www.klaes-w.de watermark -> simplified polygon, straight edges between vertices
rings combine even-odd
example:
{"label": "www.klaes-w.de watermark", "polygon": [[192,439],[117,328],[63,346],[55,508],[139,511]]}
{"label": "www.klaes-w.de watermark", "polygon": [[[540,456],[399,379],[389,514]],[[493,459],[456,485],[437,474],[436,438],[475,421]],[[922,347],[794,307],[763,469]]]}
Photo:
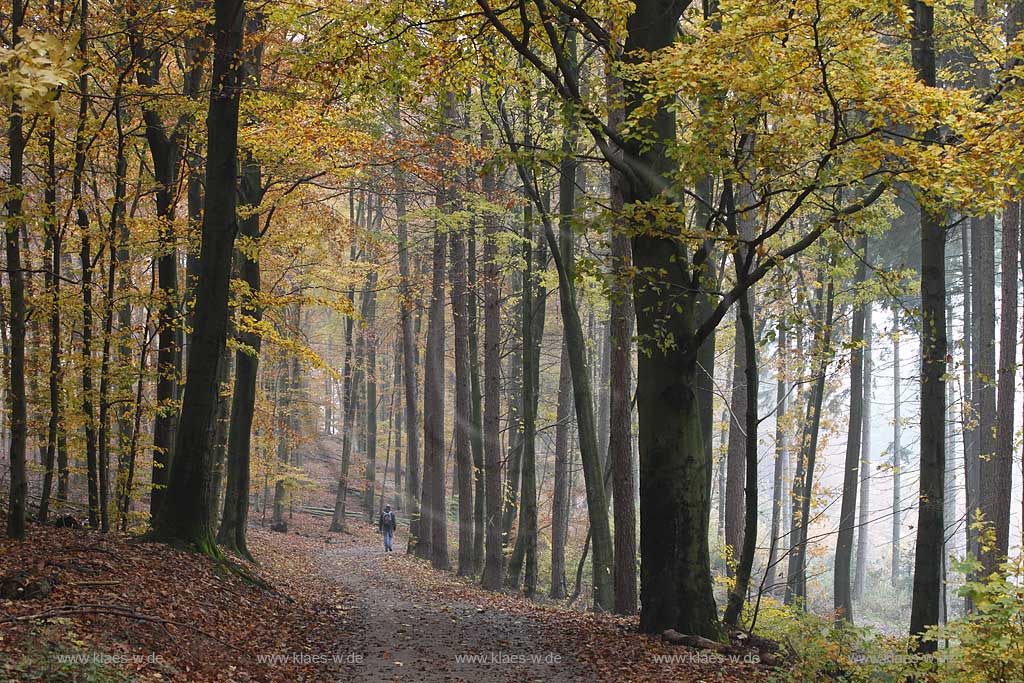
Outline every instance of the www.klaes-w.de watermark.
{"label": "www.klaes-w.de watermark", "polygon": [[562,655],[556,652],[541,652],[537,653],[523,652],[490,651],[478,653],[460,653],[455,655],[455,661],[460,664],[471,664],[487,666],[532,666],[557,665],[562,663]]}
{"label": "www.klaes-w.de watermark", "polygon": [[312,652],[266,653],[260,653],[256,655],[256,663],[273,666],[281,666],[293,664],[306,665],[362,665],[366,659],[361,652]]}
{"label": "www.klaes-w.de watermark", "polygon": [[163,663],[163,657],[157,653],[143,654],[113,653],[94,652],[84,653],[63,653],[55,655],[57,662],[63,665],[96,666],[109,666],[113,667],[124,666],[154,665]]}

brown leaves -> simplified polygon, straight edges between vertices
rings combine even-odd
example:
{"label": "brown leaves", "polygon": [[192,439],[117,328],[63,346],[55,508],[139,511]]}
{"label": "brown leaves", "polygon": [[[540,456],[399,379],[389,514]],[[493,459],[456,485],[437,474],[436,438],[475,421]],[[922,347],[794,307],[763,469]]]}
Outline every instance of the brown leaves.
{"label": "brown leaves", "polygon": [[270,656],[332,649],[342,613],[335,608],[345,599],[328,585],[313,587],[318,573],[312,561],[323,542],[294,535],[279,539],[255,530],[252,544],[261,557],[268,558],[268,565],[252,571],[277,588],[268,592],[251,585],[199,555],[121,536],[33,525],[26,543],[0,542],[0,575],[29,566],[33,575],[49,576],[56,586],[50,596],[36,600],[0,601],[1,619],[18,620],[1,626],[0,659],[16,663],[27,655],[54,658],[58,653],[77,652],[116,663],[119,673],[137,681],[308,681],[331,674],[323,665],[292,660],[266,662]]}

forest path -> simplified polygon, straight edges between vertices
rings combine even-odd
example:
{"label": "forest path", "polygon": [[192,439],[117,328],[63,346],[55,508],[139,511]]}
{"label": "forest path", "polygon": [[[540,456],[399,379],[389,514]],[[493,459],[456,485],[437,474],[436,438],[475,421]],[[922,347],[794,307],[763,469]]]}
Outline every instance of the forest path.
{"label": "forest path", "polygon": [[516,615],[462,599],[454,599],[416,583],[417,561],[405,555],[404,539],[396,539],[396,552],[384,553],[382,545],[359,533],[359,543],[327,546],[327,578],[338,583],[350,597],[351,605],[345,610],[350,639],[336,651],[352,660],[343,667],[349,673],[341,680],[362,681],[469,682],[478,683],[532,682],[575,683],[590,680],[579,673],[572,654],[555,650],[544,634],[544,626],[525,615]]}

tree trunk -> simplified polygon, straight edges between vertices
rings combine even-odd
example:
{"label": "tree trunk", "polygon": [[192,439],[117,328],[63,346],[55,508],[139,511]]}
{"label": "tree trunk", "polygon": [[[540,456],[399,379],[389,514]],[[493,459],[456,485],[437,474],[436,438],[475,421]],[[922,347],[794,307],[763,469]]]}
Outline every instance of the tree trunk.
{"label": "tree trunk", "polygon": [[117,150],[115,160],[115,186],[107,238],[108,262],[106,288],[104,299],[99,401],[98,465],[100,514],[101,531],[106,532],[110,529],[108,508],[109,494],[110,424],[111,345],[114,325],[114,301],[118,270],[118,255],[117,242],[124,216],[125,204],[127,163],[125,155],[125,134],[122,123],[121,92],[119,87],[115,94],[115,124],[117,132]]}
{"label": "tree trunk", "polygon": [[[818,361],[815,371],[815,379],[806,407],[806,416],[801,439],[801,446],[792,488],[793,508],[791,526],[791,542],[785,599],[786,604],[800,603],[806,609],[806,564],[808,529],[810,521],[810,510],[822,408],[827,370],[833,354],[831,332],[834,310],[834,283],[830,277],[827,286],[818,286],[816,311],[819,317],[814,340],[813,351]],[[820,272],[820,278],[826,277],[825,272]]]}
{"label": "tree trunk", "polygon": [[549,595],[552,599],[565,599],[567,590],[565,571],[566,564],[565,549],[567,539],[570,508],[569,486],[570,470],[572,460],[569,445],[570,420],[572,419],[572,389],[567,346],[563,338],[561,347],[556,414],[554,487],[552,501],[551,560],[551,584]]}
{"label": "tree trunk", "polygon": [[[179,342],[178,257],[173,228],[175,216],[177,182],[180,148],[177,132],[169,132],[158,109],[146,105],[143,109],[143,120],[156,183],[156,220],[161,249],[157,264],[159,293],[157,382],[156,395],[157,408],[153,430],[153,461],[151,477],[150,514],[154,523],[160,515],[172,466],[178,411],[177,401],[181,359],[181,350]],[[135,71],[139,86],[152,89],[158,87],[162,64],[162,48],[145,46],[136,26],[130,24],[129,37],[133,58],[142,66]],[[225,67],[230,75],[235,70]]]}
{"label": "tree trunk", "polygon": [[[507,400],[508,409],[506,421],[508,435],[507,440],[506,475],[503,493],[504,508],[502,518],[502,539],[503,551],[513,544],[512,529],[518,515],[518,509],[522,456],[522,414],[523,410],[522,371],[527,348],[513,337],[511,341],[512,347],[509,362]],[[522,330],[522,319],[525,313],[522,301],[524,289],[520,272],[511,274],[513,306],[511,326],[514,330]],[[523,207],[523,222],[532,221],[532,208],[529,204]]]}
{"label": "tree trunk", "polygon": [[366,415],[366,444],[365,453],[366,463],[364,474],[366,485],[363,503],[367,519],[372,523],[375,517],[376,509],[374,504],[376,487],[378,417],[377,404],[378,383],[377,378],[378,369],[377,358],[376,316],[376,292],[378,277],[376,270],[371,270],[368,279],[367,293],[369,297],[363,324],[364,347],[366,354],[366,395],[365,399]]}
{"label": "tree trunk", "polygon": [[[911,636],[921,636],[927,628],[939,623],[942,576],[942,552],[944,536],[943,510],[945,455],[944,449],[945,383],[947,344],[945,317],[945,230],[941,215],[928,206],[921,206],[921,287],[922,353],[920,403],[920,486],[910,627]],[[934,8],[921,0],[910,0],[912,13],[911,40],[913,65],[919,80],[926,86],[936,86],[936,72],[934,38]],[[930,638],[917,641],[918,652],[935,652],[938,643]],[[935,127],[923,133],[925,145],[937,141],[940,132]]]}
{"label": "tree trunk", "polygon": [[402,456],[402,443],[403,415],[401,406],[396,401],[400,402],[401,398],[395,399],[395,392],[400,392],[396,395],[401,396],[400,389],[403,381],[402,340],[400,335],[396,340],[393,358],[393,379],[391,411],[388,419],[393,422],[395,439],[394,472],[394,507],[396,511],[404,509],[402,490],[403,479]]}
{"label": "tree trunk", "polygon": [[[93,364],[92,351],[93,329],[92,292],[93,258],[91,247],[89,216],[84,205],[83,187],[87,150],[86,131],[89,103],[89,75],[83,70],[79,77],[79,100],[78,123],[75,139],[75,157],[72,178],[72,205],[76,213],[76,222],[81,238],[80,258],[81,266],[82,313],[83,317],[81,343],[83,361],[82,370],[82,406],[87,470],[88,514],[89,525],[94,528],[100,528],[100,506],[98,484],[99,477],[96,444],[96,428],[93,401]],[[83,0],[79,8],[79,32],[78,51],[81,59],[86,62],[88,2]]]}
{"label": "tree trunk", "polygon": [[[354,432],[355,411],[359,380],[357,366],[360,361],[358,350],[354,349],[355,342],[354,333],[354,315],[350,315],[346,321],[345,336],[345,353],[343,365],[343,380],[342,387],[344,395],[342,434],[342,460],[330,532],[341,532],[346,530],[345,510],[347,498],[348,478]],[[356,260],[356,245],[352,243],[350,251],[350,264]],[[354,285],[348,292],[349,299],[354,308],[355,298]]]}
{"label": "tree trunk", "polygon": [[402,358],[404,385],[406,437],[406,465],[408,469],[406,480],[406,499],[410,520],[410,547],[415,543],[419,514],[419,499],[421,483],[419,452],[419,426],[417,384],[417,341],[413,326],[412,311],[416,307],[410,283],[409,243],[404,176],[397,163],[394,168],[396,187],[396,215],[398,228],[399,292],[401,299],[401,311],[400,316],[402,339]]}
{"label": "tree trunk", "polygon": [[[862,344],[865,337],[865,303],[856,301],[852,315],[850,373],[850,404],[839,527],[836,548],[834,575],[834,605],[837,619],[853,623],[851,571],[858,487],[862,459],[861,448],[861,438],[863,429],[864,379],[864,350]],[[865,253],[858,260],[853,292],[864,296],[863,292],[857,291],[866,279],[867,237],[861,236],[859,248]]]}
{"label": "tree trunk", "polygon": [[[483,433],[485,496],[485,560],[481,582],[483,589],[498,590],[503,586],[502,528],[501,524],[502,504],[500,429],[501,336],[500,271],[497,240],[500,230],[499,217],[488,211],[485,215],[485,239],[483,251],[484,337],[484,380]],[[482,180],[484,194],[490,200],[494,198],[496,181],[493,171],[487,171]],[[485,123],[481,131],[481,145],[486,148],[491,140],[491,132]]]}
{"label": "tree trunk", "polygon": [[473,411],[471,390],[469,346],[470,324],[468,308],[468,284],[464,234],[454,230],[450,236],[451,258],[451,300],[454,329],[455,393],[454,439],[458,486],[458,563],[457,572],[460,577],[473,575],[474,545],[473,469],[472,452]]}
{"label": "tree trunk", "polygon": [[524,592],[529,597],[534,597],[536,590],[537,564],[537,525],[536,450],[535,446],[536,424],[535,416],[536,404],[535,368],[538,359],[534,353],[534,295],[535,291],[532,246],[534,241],[532,221],[526,220],[523,227],[523,254],[525,267],[522,276],[522,303],[521,334],[523,353],[522,371],[521,430],[521,499],[517,537],[508,567],[505,585],[514,589],[518,588],[520,573],[525,563]]}
{"label": "tree trunk", "polygon": [[[654,230],[638,230],[633,239],[633,265],[641,275],[634,279],[634,306],[639,339],[658,340],[667,332],[676,343],[672,346],[648,342],[638,353],[637,397],[641,480],[641,631],[658,632],[671,628],[687,633],[716,638],[721,634],[714,600],[707,533],[710,507],[710,466],[703,441],[699,387],[698,350],[704,340],[696,338],[696,297],[691,279],[678,262],[678,243]],[[650,53],[672,44],[677,36],[677,23],[684,5],[678,3],[667,7],[658,0],[640,0],[627,22],[625,53],[630,59],[644,51]],[[624,151],[631,167],[650,169],[658,175],[669,171],[672,165],[665,145],[675,138],[676,124],[667,100],[657,104],[655,113],[640,124],[649,128],[658,144],[651,145],[634,138],[629,140]],[[661,192],[638,178],[628,182],[623,204],[643,212],[645,203]],[[626,116],[645,103],[641,95],[628,95]],[[655,285],[643,273],[668,272],[667,282]]]}
{"label": "tree trunk", "polygon": [[961,240],[961,270],[963,277],[963,375],[961,400],[964,468],[965,474],[966,520],[964,526],[966,542],[966,552],[977,557],[978,553],[976,531],[971,527],[978,507],[980,480],[980,472],[977,447],[977,432],[973,426],[975,419],[972,391],[973,369],[972,362],[974,342],[972,333],[973,323],[972,297],[973,281],[970,262],[970,233],[969,222],[960,226]]}
{"label": "tree trunk", "polygon": [[[248,150],[240,170],[239,201],[244,210],[238,226],[242,238],[253,242],[252,247],[237,254],[239,276],[248,289],[248,296],[242,297],[238,312],[244,323],[236,327],[241,345],[235,353],[235,380],[231,403],[228,431],[227,478],[222,517],[216,540],[221,546],[251,560],[246,538],[249,503],[251,448],[251,434],[254,415],[262,337],[252,330],[262,322],[262,307],[257,300],[262,288],[258,243],[260,236],[260,215],[256,210],[263,198],[262,167]],[[244,63],[246,81],[258,87],[262,62],[262,41],[258,41]],[[262,16],[258,12],[249,20],[248,31],[256,35],[262,28]]]}
{"label": "tree trunk", "polygon": [[727,576],[733,577],[735,566],[743,540],[745,458],[747,437],[745,433],[747,400],[746,381],[746,362],[745,335],[743,331],[740,312],[737,307],[735,322],[735,337],[732,370],[733,375],[729,415],[729,434],[726,455],[726,481],[724,505],[726,569]]}
{"label": "tree trunk", "polygon": [[[1014,409],[1016,388],[1017,320],[1017,292],[1019,279],[1018,258],[1020,227],[1020,201],[1012,201],[1006,207],[1003,214],[1001,248],[1001,288],[1000,345],[996,418],[995,451],[987,470],[982,471],[989,476],[982,482],[990,496],[987,512],[995,530],[995,550],[982,556],[988,572],[996,571],[999,564],[1005,561],[1008,555],[1014,454]],[[1021,3],[1014,3],[1013,8],[1020,22]]]}
{"label": "tree trunk", "polygon": [[467,278],[469,285],[467,300],[469,368],[472,416],[471,435],[472,460],[474,480],[473,547],[472,574],[479,574],[483,571],[484,561],[485,510],[485,490],[486,486],[483,447],[482,406],[482,391],[480,383],[479,350],[479,330],[476,289],[479,273],[477,266],[476,229],[472,228],[467,232]]}
{"label": "tree trunk", "polygon": [[[742,365],[744,372],[742,383],[744,394],[742,401],[743,413],[742,435],[744,472],[743,477],[744,520],[734,586],[729,596],[723,622],[733,627],[737,626],[749,586],[756,546],[758,518],[758,408],[759,384],[756,341],[754,326],[754,289],[749,287],[738,298],[737,348],[742,346],[743,356],[736,365]],[[731,234],[745,240],[753,239],[754,225],[747,211],[737,210],[732,181],[724,182],[723,193],[728,203],[727,226]],[[749,271],[748,248],[742,241],[733,254],[737,282],[744,281]],[[756,202],[753,190],[747,183],[739,190],[746,205]],[[734,392],[738,378],[734,382]]]}
{"label": "tree trunk", "polygon": [[769,556],[767,566],[769,581],[768,589],[771,594],[777,596],[785,576],[781,569],[781,563],[779,559],[779,544],[782,540],[780,532],[784,513],[786,462],[788,458],[788,440],[786,420],[789,386],[786,370],[786,358],[789,351],[786,325],[779,324],[777,336],[777,368],[775,410],[776,425],[775,436],[775,458],[773,476],[773,496]]}
{"label": "tree trunk", "polygon": [[901,555],[900,539],[902,532],[902,471],[904,460],[902,449],[902,417],[901,413],[902,401],[899,316],[898,310],[894,309],[893,314],[893,389],[894,393],[892,459],[893,484],[892,501],[891,560],[890,582],[892,586],[896,587],[900,573]]}
{"label": "tree trunk", "polygon": [[[423,495],[417,551],[421,557],[429,558],[436,569],[447,569],[449,565],[447,545],[447,518],[445,506],[445,446],[444,423],[445,397],[445,282],[447,233],[437,225],[433,240],[432,271],[432,284],[424,365],[424,401],[423,405],[424,443]],[[438,209],[444,210],[448,205],[449,198],[447,189],[438,189],[437,199]]]}
{"label": "tree trunk", "polygon": [[[632,263],[629,238],[616,221],[611,227],[611,261],[616,287],[609,303],[609,405],[608,454],[612,468],[614,536],[614,577],[615,613],[631,615],[637,612],[637,575],[636,502],[634,494],[638,483],[634,475],[634,464],[632,430],[632,362],[633,311],[629,288],[628,273]],[[609,205],[614,216],[622,216],[627,189],[625,177],[614,168],[609,171]],[[621,128],[624,112],[617,104],[609,107],[609,125],[615,129]],[[609,92],[614,95],[621,94],[622,81],[611,73],[606,78]]]}
{"label": "tree trunk", "polygon": [[207,554],[218,555],[210,525],[209,475],[218,393],[218,369],[227,332],[227,318],[232,256],[236,231],[237,138],[239,113],[240,75],[244,12],[244,0],[214,0],[214,60],[207,128],[209,138],[207,148],[206,201],[202,231],[202,242],[194,319],[195,327],[189,356],[180,422],[174,451],[182,456],[173,465],[167,491],[168,504],[161,509],[155,525],[157,536],[189,542]]}
{"label": "tree trunk", "polygon": [[[9,224],[5,233],[6,267],[10,291],[10,344],[9,367],[10,444],[9,457],[11,470],[10,493],[8,505],[7,534],[9,538],[21,539],[25,538],[27,486],[26,458],[27,418],[25,383],[25,320],[26,314],[24,286],[19,238],[21,222],[23,218],[22,202],[23,163],[25,144],[22,113],[16,101],[12,104],[8,127],[9,171],[9,196],[5,207]],[[18,33],[24,22],[24,7],[21,0],[12,0],[11,23],[12,34],[11,45],[16,46],[20,40]]]}
{"label": "tree trunk", "polygon": [[[47,149],[47,183],[45,191],[46,219],[46,262],[51,267],[44,275],[50,308],[48,318],[49,323],[50,347],[48,380],[49,398],[49,417],[47,430],[44,479],[38,514],[39,521],[44,524],[48,519],[50,498],[57,453],[58,437],[63,419],[61,390],[61,348],[60,295],[63,230],[59,229],[56,204],[57,171],[55,156],[56,137],[55,133],[56,121],[51,117],[46,143]],[[57,502],[66,502],[59,492]]]}
{"label": "tree trunk", "polygon": [[856,557],[852,597],[853,601],[860,601],[864,593],[867,563],[870,545],[869,530],[871,509],[870,496],[870,486],[872,474],[871,459],[871,409],[873,397],[872,374],[873,365],[872,360],[872,305],[869,301],[864,308],[863,384],[860,476],[860,497],[857,531]]}

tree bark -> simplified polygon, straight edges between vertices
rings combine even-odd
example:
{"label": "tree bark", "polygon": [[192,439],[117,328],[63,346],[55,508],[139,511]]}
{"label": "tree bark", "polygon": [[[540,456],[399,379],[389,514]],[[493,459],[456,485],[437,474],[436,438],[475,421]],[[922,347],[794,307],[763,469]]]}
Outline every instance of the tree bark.
{"label": "tree bark", "polygon": [[118,253],[117,243],[124,217],[125,205],[127,162],[125,155],[125,133],[122,123],[121,93],[120,85],[115,92],[115,125],[116,129],[115,186],[107,238],[108,261],[106,287],[103,309],[103,322],[99,396],[98,463],[100,518],[101,531],[107,532],[110,528],[108,507],[109,496],[110,426],[111,347],[114,324],[114,301],[118,272]]}
{"label": "tree bark", "polygon": [[[154,523],[160,515],[170,475],[178,414],[178,388],[181,360],[181,350],[179,342],[178,257],[173,228],[175,217],[177,176],[181,153],[177,130],[169,132],[160,112],[154,106],[144,106],[143,121],[157,186],[155,195],[158,232],[161,248],[157,266],[159,292],[157,381],[156,396],[157,408],[153,430],[153,461],[151,477],[150,514]],[[129,38],[133,57],[141,66],[135,71],[138,85],[145,88],[157,88],[162,67],[162,48],[145,45],[137,26],[130,25]]]}
{"label": "tree bark", "polygon": [[[342,434],[342,460],[330,532],[341,532],[346,530],[345,510],[347,498],[348,478],[354,432],[356,399],[359,383],[359,374],[356,366],[360,362],[358,350],[354,348],[356,342],[354,336],[354,314],[347,318],[345,332],[345,353],[343,365],[343,375],[342,388],[344,395]],[[350,249],[350,264],[356,261],[356,247],[353,242]],[[348,292],[349,299],[354,308],[355,300],[355,290],[353,285]]]}
{"label": "tree bark", "polygon": [[[1001,286],[1000,343],[997,404],[996,409],[994,454],[983,474],[988,475],[983,484],[990,497],[985,513],[993,524],[995,533],[995,549],[982,557],[987,572],[998,571],[998,565],[1008,557],[1014,452],[1014,410],[1016,387],[1017,324],[1018,288],[1019,277],[1018,258],[1020,227],[1020,201],[1012,201],[1005,208],[1003,213],[1001,247]],[[1019,16],[1015,21],[1020,22],[1021,3],[1013,3],[1013,11]]]}
{"label": "tree bark", "polygon": [[377,401],[378,388],[377,375],[378,371],[376,325],[376,292],[378,277],[376,270],[371,270],[368,280],[367,293],[369,297],[361,333],[364,338],[364,347],[366,355],[366,393],[365,397],[366,417],[366,442],[365,453],[366,463],[364,474],[366,485],[363,503],[367,518],[372,524],[376,514],[375,498],[376,484],[378,420]]}
{"label": "tree bark", "polygon": [[[920,485],[910,626],[911,636],[921,636],[928,627],[939,624],[942,576],[943,521],[945,453],[944,449],[945,383],[947,344],[945,317],[945,229],[939,213],[924,204],[921,208],[921,287],[922,353],[920,403]],[[913,65],[918,78],[925,86],[936,86],[936,65],[934,39],[934,8],[921,0],[909,0],[913,18],[911,28],[911,47]],[[935,640],[920,638],[916,649],[920,652],[935,652],[938,644]],[[924,132],[925,145],[938,141],[939,131],[934,128]]]}
{"label": "tree bark", "polygon": [[[636,512],[632,433],[632,363],[633,310],[627,280],[631,262],[629,238],[616,224],[612,226],[611,246],[613,275],[616,279],[617,287],[609,304],[609,316],[610,358],[608,454],[612,469],[614,536],[614,612],[631,616],[637,612],[637,569]],[[623,208],[624,180],[617,171],[611,170],[611,191],[610,205],[613,213],[620,215]]]}
{"label": "tree bark", "polygon": [[[447,518],[445,506],[445,437],[444,433],[445,385],[445,285],[447,233],[437,225],[433,239],[431,300],[429,305],[427,338],[424,359],[424,401],[423,405],[424,447],[423,497],[416,554],[430,559],[434,568],[447,569],[449,565],[447,545]],[[438,188],[436,200],[439,210],[445,210],[449,203],[448,188]]]}
{"label": "tree bark", "polygon": [[[251,435],[254,416],[262,338],[255,330],[262,320],[262,307],[257,300],[262,288],[259,252],[260,214],[257,210],[263,198],[262,167],[250,151],[246,152],[241,168],[239,187],[239,202],[244,211],[239,223],[239,232],[244,241],[248,241],[250,247],[236,255],[240,278],[248,290],[239,305],[240,324],[235,326],[241,346],[235,351],[235,380],[231,403],[228,431],[227,477],[222,516],[216,540],[221,546],[248,559],[253,559],[247,545],[247,527],[249,503],[251,449]],[[262,62],[262,41],[257,41],[244,62],[246,82],[259,87]],[[248,31],[254,35],[262,29],[262,14],[255,13],[249,21]]]}
{"label": "tree bark", "polygon": [[902,390],[899,315],[898,310],[894,309],[893,314],[893,384],[894,398],[893,421],[892,462],[893,481],[892,504],[891,559],[890,581],[892,586],[897,586],[901,568],[902,500],[902,469],[905,461],[902,451]]}
{"label": "tree bark", "polygon": [[471,440],[474,482],[473,547],[472,574],[479,574],[483,571],[484,563],[485,510],[485,492],[486,486],[483,447],[482,402],[482,391],[480,381],[479,352],[479,328],[476,291],[479,274],[477,264],[476,229],[470,229],[467,234],[467,263],[469,290],[467,300],[469,364],[472,415]]}
{"label": "tree bark", "polygon": [[[695,298],[691,295],[666,297],[666,292],[693,291],[692,283],[677,261],[677,243],[654,230],[638,230],[633,239],[632,259],[638,275],[634,280],[634,305],[638,335],[644,345],[638,354],[637,396],[641,481],[641,631],[657,633],[668,628],[713,638],[719,637],[720,629],[713,594],[707,533],[710,507],[710,468],[702,434],[697,352],[704,340],[696,339]],[[677,37],[677,22],[687,3],[640,0],[628,19],[625,53],[630,59],[644,51],[650,53],[672,44]],[[649,145],[633,137],[623,149],[631,167],[648,169],[663,176],[672,166],[665,144],[675,138],[676,123],[667,101],[661,101],[652,117],[640,123],[649,128],[658,144]],[[660,189],[638,179],[629,181],[623,203],[642,212],[644,203],[660,195]],[[641,94],[627,95],[626,116],[645,103]],[[673,349],[653,342],[666,332],[676,341]],[[649,279],[651,272],[669,272],[668,281],[658,285]]]}
{"label": "tree bark", "polygon": [[[80,233],[81,288],[82,296],[82,324],[81,349],[83,360],[81,379],[82,387],[82,410],[84,417],[84,435],[87,467],[88,519],[90,527],[100,528],[100,506],[98,486],[99,476],[96,443],[96,426],[93,399],[94,386],[93,382],[92,353],[93,330],[92,289],[93,259],[91,244],[89,215],[84,205],[83,186],[87,152],[86,129],[89,105],[89,77],[84,68],[78,77],[79,99],[78,121],[75,139],[74,167],[72,174],[72,202],[76,215],[76,224]],[[79,58],[87,64],[87,33],[88,0],[82,0],[79,9],[79,33],[78,46]]]}
{"label": "tree bark", "polygon": [[785,575],[780,569],[779,550],[785,495],[784,491],[786,464],[788,457],[788,439],[786,422],[789,384],[786,372],[786,358],[789,351],[787,331],[785,324],[779,324],[777,336],[777,366],[775,410],[776,427],[775,432],[775,458],[773,476],[773,496],[769,556],[767,566],[767,571],[770,578],[768,589],[771,594],[777,596]]}
{"label": "tree bark", "polygon": [[458,561],[457,572],[460,577],[473,575],[474,548],[473,465],[472,441],[473,419],[472,395],[469,349],[470,323],[468,305],[468,285],[465,240],[460,231],[453,231],[450,236],[451,258],[451,300],[454,329],[455,394],[454,436],[456,465],[458,478]]}
{"label": "tree bark", "polygon": [[402,357],[404,388],[406,436],[406,465],[408,469],[406,480],[406,497],[410,519],[410,544],[415,543],[416,531],[412,524],[418,524],[419,512],[419,499],[421,483],[419,451],[419,425],[417,383],[417,341],[413,325],[412,312],[415,307],[410,281],[409,243],[404,176],[399,166],[395,164],[394,171],[396,186],[396,215],[398,228],[399,292],[401,299],[401,312],[400,317],[402,340]]}
{"label": "tree bark", "polygon": [[[485,560],[481,582],[483,589],[498,590],[503,586],[502,528],[501,524],[502,506],[501,458],[500,439],[501,325],[500,288],[497,239],[500,231],[498,217],[488,211],[485,215],[483,258],[484,332],[484,381],[483,432],[485,495]],[[493,171],[487,171],[482,180],[484,194],[489,200],[494,198],[497,183]],[[490,129],[484,124],[481,129],[481,145],[487,148],[492,138]]]}
{"label": "tree bark", "polygon": [[865,307],[864,317],[863,378],[862,419],[860,473],[860,495],[857,533],[856,556],[852,597],[853,601],[860,601],[864,593],[868,556],[870,547],[869,529],[871,508],[870,497],[870,486],[872,473],[871,458],[871,409],[873,397],[872,374],[873,365],[872,358],[872,305],[869,301]]}
{"label": "tree bark", "polygon": [[[63,234],[57,214],[57,186],[58,182],[56,160],[56,117],[50,117],[46,140],[47,161],[46,166],[46,186],[44,192],[45,216],[44,228],[45,234],[45,263],[50,267],[43,276],[50,307],[48,314],[50,345],[48,381],[49,399],[49,416],[44,460],[45,472],[37,519],[44,524],[48,519],[52,486],[57,457],[58,436],[63,419],[63,406],[60,389],[61,336],[60,317],[60,292],[62,259],[61,250]],[[65,502],[66,484],[63,497],[58,491],[58,502]],[[58,474],[59,479],[66,479],[66,469]]]}
{"label": "tree bark", "polygon": [[209,470],[219,386],[217,373],[227,335],[227,317],[232,255],[237,227],[236,203],[237,165],[237,145],[244,8],[244,0],[214,0],[214,62],[207,127],[209,141],[207,147],[206,203],[202,231],[202,242],[194,319],[195,325],[188,361],[187,374],[180,421],[174,451],[182,455],[173,465],[167,491],[168,504],[162,507],[155,524],[156,536],[184,541],[211,555],[218,555],[209,522],[210,512]]}
{"label": "tree bark", "polygon": [[[5,206],[9,225],[5,232],[6,267],[10,292],[10,344],[9,367],[10,445],[9,456],[11,472],[7,525],[7,537],[15,539],[25,538],[27,486],[26,459],[27,417],[25,382],[25,297],[19,238],[23,217],[22,202],[23,162],[25,146],[22,111],[16,101],[12,105],[8,121],[9,181],[10,192]],[[16,46],[20,40],[18,33],[24,22],[25,9],[22,0],[12,0],[11,21],[11,45]]]}
{"label": "tree bark", "polygon": [[523,226],[523,245],[524,269],[522,275],[522,303],[521,334],[523,353],[522,371],[521,432],[521,500],[519,510],[518,532],[506,575],[506,585],[514,589],[518,588],[520,573],[525,564],[524,591],[528,597],[533,597],[536,591],[537,567],[537,504],[535,431],[536,389],[535,382],[537,357],[534,353],[534,330],[535,322],[533,258],[532,248],[534,241],[532,221],[526,220]]}
{"label": "tree bark", "polygon": [[745,432],[747,401],[746,380],[746,344],[740,312],[737,306],[735,321],[735,337],[732,370],[733,375],[729,415],[729,432],[725,466],[726,480],[724,507],[726,567],[727,576],[733,577],[735,566],[743,541],[744,499],[746,436]]}
{"label": "tree bark", "polygon": [[570,505],[569,493],[571,457],[569,446],[569,423],[572,418],[572,389],[567,346],[563,338],[561,347],[556,414],[554,484],[552,500],[551,561],[551,583],[549,595],[552,599],[561,599],[567,596],[565,547],[567,542]]}
{"label": "tree bark", "polygon": [[[850,393],[850,403],[841,504],[839,529],[837,538],[834,573],[834,605],[837,619],[853,623],[851,571],[858,487],[862,459],[861,450],[861,438],[863,429],[864,379],[864,350],[862,345],[865,335],[865,302],[859,301],[854,304],[851,324]],[[858,260],[854,286],[855,294],[866,279],[867,237],[862,235],[857,251],[863,251],[863,256],[855,256]]]}
{"label": "tree bark", "polygon": [[[821,412],[828,366],[832,358],[832,329],[834,309],[834,281],[829,277],[828,285],[818,287],[816,310],[819,317],[813,347],[818,361],[815,371],[815,380],[807,402],[805,423],[801,438],[801,446],[792,488],[793,508],[791,526],[791,542],[785,599],[786,604],[799,603],[806,610],[806,564],[808,529],[810,521],[810,510],[821,417]],[[823,271],[819,277],[827,277]]]}

